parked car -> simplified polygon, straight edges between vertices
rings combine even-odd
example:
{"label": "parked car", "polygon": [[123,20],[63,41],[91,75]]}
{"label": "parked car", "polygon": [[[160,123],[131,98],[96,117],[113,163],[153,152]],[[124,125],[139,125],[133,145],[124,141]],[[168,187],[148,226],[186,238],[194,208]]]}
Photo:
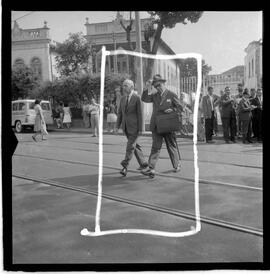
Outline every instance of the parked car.
{"label": "parked car", "polygon": [[[35,116],[36,116],[34,108],[35,104],[34,105],[35,100],[33,99],[21,99],[23,100],[18,100],[12,101],[12,127],[14,127],[16,132],[18,133],[22,132],[23,129],[27,127],[34,128]],[[46,124],[47,125],[53,125],[54,121],[53,121],[51,105],[49,101],[42,100],[41,103],[41,108],[42,108]]]}

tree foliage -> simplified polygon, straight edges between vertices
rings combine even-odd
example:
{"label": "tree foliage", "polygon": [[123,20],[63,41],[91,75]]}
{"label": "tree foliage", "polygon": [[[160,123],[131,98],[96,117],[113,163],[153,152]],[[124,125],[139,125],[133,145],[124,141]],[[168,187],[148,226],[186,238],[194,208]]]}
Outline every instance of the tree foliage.
{"label": "tree foliage", "polygon": [[[197,76],[197,62],[195,58],[188,58],[184,59],[180,59],[179,61],[180,65],[180,76],[182,77],[186,77]],[[211,66],[207,65],[205,62],[205,60],[202,60],[202,74],[203,76],[208,75],[208,73],[212,70]]]}
{"label": "tree foliage", "polygon": [[91,46],[88,42],[86,38],[84,38],[83,33],[79,32],[80,33],[70,33],[68,38],[62,43],[56,44],[55,50],[58,56],[56,58],[56,65],[59,72],[61,76],[68,76],[73,73],[78,74],[83,71],[88,72],[88,66],[89,58],[91,54]]}
{"label": "tree foliage", "polygon": [[[100,95],[100,74],[95,74],[91,75],[74,75],[65,77],[65,76],[52,82],[49,82],[41,89],[39,94],[40,98],[47,99],[52,98],[54,102],[63,102],[70,103],[79,107],[84,98],[87,97],[88,99],[93,98],[99,99]],[[106,74],[105,79],[104,95],[106,96],[110,91],[114,90],[116,86],[122,85],[123,81],[129,77],[129,75],[119,74]]]}
{"label": "tree foliage", "polygon": [[[167,12],[161,11],[148,11],[152,18],[153,19],[152,24],[156,24],[157,26],[154,33],[153,32],[154,41],[151,49],[150,50],[150,54],[156,55],[161,36],[162,30],[165,28],[174,28],[177,23],[187,24],[189,22],[193,23],[197,23],[203,13],[202,11],[165,11]],[[147,78],[150,78],[154,62],[154,59],[149,59],[148,61],[147,72],[146,71]]]}
{"label": "tree foliage", "polygon": [[15,67],[12,71],[12,78],[11,82],[12,92],[12,100],[15,100],[19,98],[26,98],[35,96],[35,91],[39,88],[40,84],[40,82],[38,76],[34,74],[34,73],[31,68],[30,68],[26,66],[21,66],[19,67]]}

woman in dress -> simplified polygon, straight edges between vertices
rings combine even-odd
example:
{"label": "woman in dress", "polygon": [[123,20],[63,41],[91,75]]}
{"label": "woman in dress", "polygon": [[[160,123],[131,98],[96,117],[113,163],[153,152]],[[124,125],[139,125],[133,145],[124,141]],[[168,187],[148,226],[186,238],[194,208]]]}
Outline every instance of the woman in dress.
{"label": "woman in dress", "polygon": [[108,132],[112,132],[115,133],[116,131],[116,123],[117,119],[116,110],[116,105],[111,101],[110,100],[108,107],[107,120],[108,128]]}
{"label": "woman in dress", "polygon": [[92,98],[91,101],[90,108],[89,108],[91,115],[91,125],[93,133],[92,137],[96,137],[99,133],[99,106],[96,102],[94,98]]}
{"label": "woman in dress", "polygon": [[41,106],[40,104],[41,100],[36,99],[34,108],[36,116],[35,119],[34,129],[35,133],[32,137],[32,139],[36,142],[37,142],[37,138],[36,140],[37,135],[41,135],[42,139],[42,140],[46,140],[43,136],[47,134],[45,121]]}
{"label": "woman in dress", "polygon": [[65,103],[63,108],[64,114],[63,120],[63,124],[66,125],[67,128],[70,128],[71,120],[72,117],[70,109],[67,103]]}
{"label": "woman in dress", "polygon": [[85,128],[89,128],[90,126],[89,108],[90,106],[89,101],[86,99],[85,99],[83,104],[82,107],[82,113],[84,126]]}

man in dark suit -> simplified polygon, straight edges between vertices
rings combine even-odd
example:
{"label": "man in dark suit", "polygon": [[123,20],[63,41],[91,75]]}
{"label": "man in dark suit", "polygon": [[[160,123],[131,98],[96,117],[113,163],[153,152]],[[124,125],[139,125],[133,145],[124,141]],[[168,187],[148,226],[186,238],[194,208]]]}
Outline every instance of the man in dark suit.
{"label": "man in dark suit", "polygon": [[142,119],[141,102],[140,98],[134,90],[134,84],[132,80],[127,79],[123,83],[123,90],[125,94],[121,99],[118,111],[117,123],[116,124],[117,132],[120,127],[122,123],[122,129],[128,140],[126,148],[126,152],[125,157],[121,164],[124,168],[119,172],[124,176],[126,176],[129,163],[132,158],[134,153],[141,169],[146,168],[148,165],[144,157],[141,147],[137,142],[138,137],[142,131]]}
{"label": "man in dark suit", "polygon": [[240,100],[239,105],[239,120],[241,121],[242,125],[242,130],[243,142],[244,144],[248,143],[252,143],[251,138],[251,119],[252,115],[251,112],[253,108],[254,110],[254,106],[251,105],[249,99],[250,96],[247,90],[246,89],[243,93],[243,98]]}
{"label": "man in dark suit", "polygon": [[[256,138],[255,139],[257,138],[256,133],[256,127],[254,122],[256,122],[253,119],[254,110],[252,110],[251,115],[252,113],[251,120],[251,124],[252,138]],[[251,88],[250,91],[249,101],[251,102],[256,96],[256,90],[253,88]]]}
{"label": "man in dark suit", "polygon": [[239,139],[242,131],[241,128],[241,123],[239,119],[239,103],[243,96],[243,88],[242,84],[238,84],[237,91],[238,89],[238,93],[235,97],[236,101],[237,104],[235,105],[237,106],[236,109],[236,135]]}
{"label": "man in dark suit", "polygon": [[202,107],[205,120],[205,130],[206,142],[209,143],[214,143],[214,140],[213,142],[212,137],[214,129],[215,109],[219,102],[217,96],[213,95],[213,87],[209,86],[208,89],[208,94],[204,96],[203,95],[202,103]]}
{"label": "man in dark suit", "polygon": [[252,105],[255,107],[252,112],[252,121],[254,137],[258,139],[257,140],[258,142],[262,142],[262,101],[262,89],[259,88],[257,91],[255,98],[251,99],[250,101],[251,105]]}
{"label": "man in dark suit", "polygon": [[161,148],[162,148],[163,138],[165,139],[166,146],[175,172],[180,171],[180,156],[177,142],[175,132],[171,132],[164,134],[159,134],[157,131],[157,115],[159,114],[170,113],[174,111],[182,112],[183,109],[177,96],[174,92],[169,91],[164,84],[167,81],[158,74],[153,77],[152,83],[148,82],[147,89],[144,90],[141,98],[143,102],[149,103],[153,103],[153,109],[151,118],[150,123],[150,129],[152,132],[152,146],[151,151],[148,162],[149,168],[141,171],[143,175],[149,176],[153,178],[155,175],[155,166],[158,160]]}
{"label": "man in dark suit", "polygon": [[221,110],[221,116],[223,131],[224,139],[226,143],[230,143],[230,141],[234,143],[236,143],[235,139],[236,131],[236,114],[235,110],[236,106],[236,101],[230,94],[230,88],[226,86],[225,90],[225,94],[220,98]]}

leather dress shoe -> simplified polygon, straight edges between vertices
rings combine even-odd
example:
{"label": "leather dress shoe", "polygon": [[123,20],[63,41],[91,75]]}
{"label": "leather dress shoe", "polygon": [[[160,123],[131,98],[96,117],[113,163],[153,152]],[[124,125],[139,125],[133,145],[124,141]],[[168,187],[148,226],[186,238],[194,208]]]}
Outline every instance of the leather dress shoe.
{"label": "leather dress shoe", "polygon": [[175,173],[180,172],[181,168],[181,165],[178,165],[175,169],[174,167],[174,171]]}
{"label": "leather dress shoe", "polygon": [[127,168],[124,167],[120,172],[121,175],[126,176],[127,174]]}
{"label": "leather dress shoe", "polygon": [[155,177],[155,170],[148,168],[150,169],[145,170],[141,170],[141,173],[146,176],[150,176],[148,177],[153,178]]}

